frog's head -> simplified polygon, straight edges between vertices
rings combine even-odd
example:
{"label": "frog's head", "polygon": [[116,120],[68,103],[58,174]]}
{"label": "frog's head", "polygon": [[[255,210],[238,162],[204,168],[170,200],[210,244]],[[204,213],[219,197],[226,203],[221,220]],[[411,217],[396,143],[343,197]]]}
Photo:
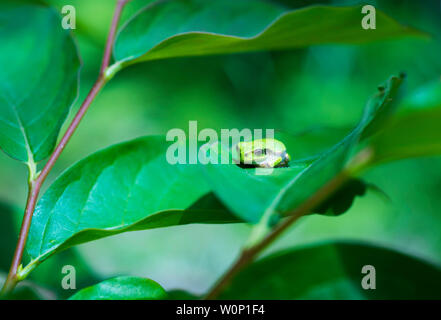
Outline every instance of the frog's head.
{"label": "frog's head", "polygon": [[271,168],[287,166],[290,159],[289,155],[284,144],[277,139],[259,139],[247,142],[241,142],[237,144],[237,151],[240,156],[240,164],[251,165],[264,168]]}

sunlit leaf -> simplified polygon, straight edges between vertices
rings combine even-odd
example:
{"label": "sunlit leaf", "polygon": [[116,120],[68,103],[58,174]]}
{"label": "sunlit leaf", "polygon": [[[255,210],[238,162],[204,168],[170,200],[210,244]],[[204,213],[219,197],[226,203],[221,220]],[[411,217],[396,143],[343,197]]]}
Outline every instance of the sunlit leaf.
{"label": "sunlit leaf", "polygon": [[114,146],[87,157],[66,171],[49,189],[39,202],[36,208],[30,231],[27,249],[34,263],[40,262],[55,252],[77,244],[124,232],[192,223],[224,223],[237,221],[211,193],[201,174],[198,165],[172,165],[167,162],[166,151],[170,144],[166,142],[165,137],[158,136],[141,138]]}

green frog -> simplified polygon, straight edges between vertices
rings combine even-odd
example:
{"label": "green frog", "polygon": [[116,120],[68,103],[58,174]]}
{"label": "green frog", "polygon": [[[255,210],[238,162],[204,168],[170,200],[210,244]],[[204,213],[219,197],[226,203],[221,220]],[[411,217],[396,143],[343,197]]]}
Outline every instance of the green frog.
{"label": "green frog", "polygon": [[241,142],[236,145],[236,150],[239,156],[239,166],[244,167],[272,168],[283,167],[287,167],[290,160],[291,160],[290,156],[287,152],[285,145],[280,140],[269,138],[261,139],[245,142]]}

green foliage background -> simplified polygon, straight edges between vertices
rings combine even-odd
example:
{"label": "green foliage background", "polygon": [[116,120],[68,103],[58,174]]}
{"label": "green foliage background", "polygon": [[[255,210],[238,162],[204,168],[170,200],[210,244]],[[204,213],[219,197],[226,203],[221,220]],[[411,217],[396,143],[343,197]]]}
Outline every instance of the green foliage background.
{"label": "green foliage background", "polygon": [[[99,95],[51,174],[51,181],[76,161],[101,148],[140,136],[165,133],[172,128],[187,128],[189,120],[197,120],[200,128],[272,128],[291,133],[322,127],[351,127],[358,121],[366,100],[383,80],[402,71],[407,73],[406,91],[414,94],[402,103],[402,107],[415,105],[428,98],[418,93],[421,88],[441,81],[441,26],[439,1],[336,1],[320,1],[320,3],[343,5],[371,3],[399,21],[430,33],[433,40],[407,39],[380,42],[358,46],[340,45],[315,46],[305,49],[266,53],[256,53],[198,58],[181,58],[140,64],[122,71]],[[166,289],[184,289],[197,294],[205,292],[230,264],[249,234],[249,227],[241,224],[229,225],[191,225],[128,233],[81,245],[49,260],[31,275],[31,279],[57,289],[61,280],[61,265],[76,264],[79,287],[120,274],[152,278]],[[326,240],[366,240],[411,254],[441,265],[441,157],[397,161],[374,168],[364,176],[367,181],[376,185],[388,195],[390,200],[375,192],[368,192],[367,196],[357,199],[349,212],[336,218],[315,215],[305,217],[268,250],[267,254],[279,249]],[[74,114],[96,77],[104,43],[115,3],[108,0],[75,0],[78,22],[76,34],[84,64],[81,74],[80,96],[70,115]],[[0,201],[14,205],[16,209],[10,220],[17,233],[26,196],[25,180],[27,173],[23,165],[0,153]],[[0,270],[5,272],[11,255],[3,252],[3,248],[14,248],[15,235],[1,231]],[[124,15],[125,19],[145,4],[146,0],[134,0]],[[309,1],[284,0],[279,2],[293,9],[314,2]],[[47,1],[60,9],[66,2],[61,0]],[[71,296],[71,292],[59,291],[61,297]],[[296,150],[289,151],[296,158]]]}

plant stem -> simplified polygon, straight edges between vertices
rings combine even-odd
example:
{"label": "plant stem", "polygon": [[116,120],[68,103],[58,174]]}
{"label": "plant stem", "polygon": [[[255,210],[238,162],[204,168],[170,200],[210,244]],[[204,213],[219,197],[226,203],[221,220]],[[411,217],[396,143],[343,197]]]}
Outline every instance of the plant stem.
{"label": "plant stem", "polygon": [[286,219],[280,223],[258,243],[247,248],[243,249],[239,257],[236,261],[205,297],[205,299],[216,299],[219,295],[229,284],[232,279],[246,266],[255,260],[255,258],[293,224],[301,217],[312,212],[316,208],[341,188],[350,178],[359,174],[369,166],[373,158],[373,151],[368,147],[358,152],[347,165],[344,169],[339,172],[336,176],[324,185],[300,205],[290,213]]}
{"label": "plant stem", "polygon": [[39,175],[33,179],[30,175],[30,178],[27,202],[19,237],[9,272],[1,293],[6,294],[12,291],[19,281],[23,280],[20,276],[19,271],[29,231],[35,206],[39,196],[42,185],[59,157],[77,128],[82,119],[97,95],[106,83],[114,75],[106,73],[111,59],[112,51],[118,24],[124,7],[130,0],[118,0],[114,13],[110,29],[107,40],[98,78],[85,99],[77,113],[68,127],[65,133],[56,147]]}
{"label": "plant stem", "polygon": [[246,266],[255,260],[259,253],[270,245],[275,240],[295,222],[301,217],[311,212],[340,188],[351,177],[351,173],[347,170],[343,170],[331,180],[322,187],[292,212],[287,219],[283,221],[278,225],[265,237],[261,241],[249,248],[244,249],[237,260],[206,296],[205,299],[216,299],[219,295],[228,285],[234,276]]}

